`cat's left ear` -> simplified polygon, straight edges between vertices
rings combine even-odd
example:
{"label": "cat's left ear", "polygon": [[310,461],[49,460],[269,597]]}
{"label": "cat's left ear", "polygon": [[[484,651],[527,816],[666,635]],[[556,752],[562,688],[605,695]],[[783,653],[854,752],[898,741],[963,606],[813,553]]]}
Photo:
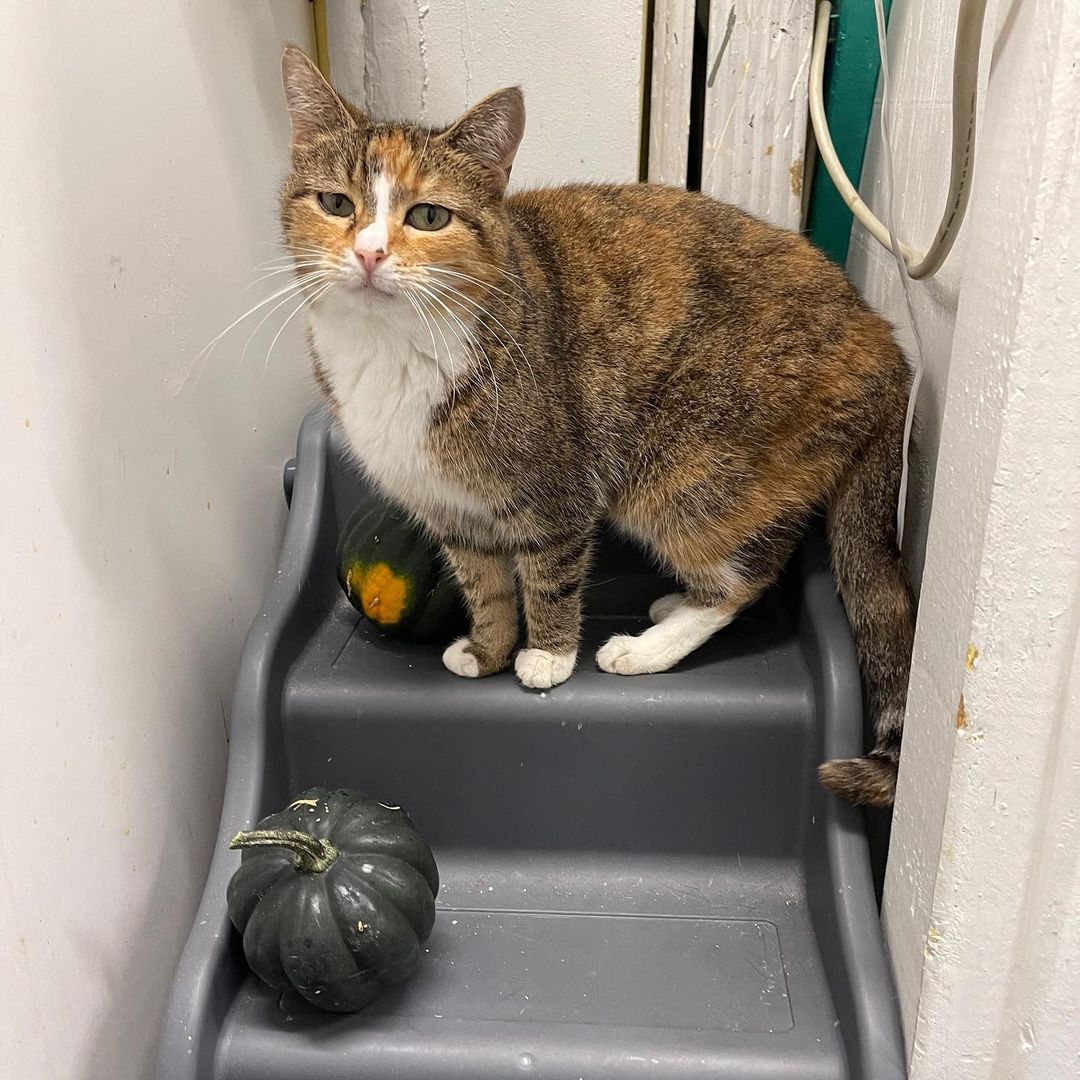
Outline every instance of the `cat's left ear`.
{"label": "cat's left ear", "polygon": [[525,109],[522,91],[516,86],[495,92],[485,98],[467,112],[439,137],[449,145],[467,154],[487,167],[501,187],[505,186],[509,179],[513,162],[524,132],[525,120]]}

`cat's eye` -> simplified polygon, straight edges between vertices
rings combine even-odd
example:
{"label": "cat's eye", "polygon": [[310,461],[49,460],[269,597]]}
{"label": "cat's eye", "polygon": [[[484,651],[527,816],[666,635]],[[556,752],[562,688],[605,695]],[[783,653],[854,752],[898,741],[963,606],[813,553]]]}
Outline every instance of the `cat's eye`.
{"label": "cat's eye", "polygon": [[341,217],[351,217],[355,210],[354,204],[348,196],[339,192],[320,192],[317,197],[319,203],[323,210],[334,216]]}
{"label": "cat's eye", "polygon": [[425,231],[434,231],[442,229],[450,222],[451,216],[450,210],[440,205],[428,203],[421,203],[412,207],[408,212],[405,219],[406,223],[414,228]]}

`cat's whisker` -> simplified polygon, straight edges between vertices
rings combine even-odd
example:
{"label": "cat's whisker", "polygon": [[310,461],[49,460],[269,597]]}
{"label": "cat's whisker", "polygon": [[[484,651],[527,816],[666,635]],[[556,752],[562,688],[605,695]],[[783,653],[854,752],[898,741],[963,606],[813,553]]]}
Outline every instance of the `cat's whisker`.
{"label": "cat's whisker", "polygon": [[[535,393],[539,392],[534,370],[528,357],[514,336],[502,322],[482,305],[475,301],[459,290],[445,284],[437,282],[430,282],[433,286],[454,297],[467,303],[479,312],[481,316],[494,321],[507,337],[517,350],[529,370]],[[508,358],[517,372],[517,365],[507,346],[498,333],[483,318],[477,317],[477,321],[481,322],[493,335],[506,353]]]}
{"label": "cat's whisker", "polygon": [[306,275],[294,282],[294,289],[266,313],[262,317],[250,333],[241,353],[238,366],[242,368],[243,363],[251,343],[261,328],[278,309],[294,299],[299,293],[303,293],[308,287],[323,280],[330,275],[331,271],[321,271]]}
{"label": "cat's whisker", "polygon": [[[418,310],[430,332],[432,322],[438,331],[446,349],[447,359],[450,370],[450,401],[452,405],[457,399],[457,377],[453,351],[449,346],[434,308],[430,306],[430,302],[413,288],[412,293],[418,306]],[[436,368],[438,368],[438,356],[436,350]],[[458,337],[459,346],[463,347]]]}
{"label": "cat's whisker", "polygon": [[[497,291],[499,287],[475,277],[455,268],[438,265],[428,267],[428,269],[436,269],[440,271],[452,273],[458,276],[469,278],[475,282]],[[516,277],[496,266],[489,266],[488,268],[500,274],[522,294],[526,294],[527,290]]]}
{"label": "cat's whisker", "polygon": [[252,269],[257,270],[295,265],[303,261],[335,261],[329,260],[326,252],[319,252],[314,249],[310,251],[294,252],[255,265]]}
{"label": "cat's whisker", "polygon": [[492,267],[496,272],[502,275],[524,294],[527,290],[518,277],[499,267]]}
{"label": "cat's whisker", "polygon": [[406,286],[402,286],[402,293],[413,308],[417,315],[422,321],[430,336],[433,350],[433,357],[435,361],[436,367],[438,367],[438,353],[433,331],[418,303],[416,298],[411,289]]}
{"label": "cat's whisker", "polygon": [[429,284],[425,284],[422,288],[432,300],[439,304],[458,325],[477,351],[483,358],[491,376],[494,399],[494,413],[492,431],[494,432],[498,420],[500,395],[497,379],[494,368],[481,342],[469,329],[460,317],[437,293],[430,289]]}
{"label": "cat's whisker", "polygon": [[297,287],[297,282],[293,282],[256,303],[227,326],[205,345],[193,358],[193,363],[201,363],[206,359],[221,340],[235,327],[265,306],[286,295],[294,292]]}
{"label": "cat's whisker", "polygon": [[505,302],[516,303],[520,301],[499,287],[468,274],[442,266],[428,265],[425,270],[435,273],[459,278],[506,298]]}
{"label": "cat's whisker", "polygon": [[264,377],[268,369],[271,355],[275,345],[288,325],[297,314],[306,307],[311,305],[322,295],[334,285],[334,280],[319,285],[311,295],[305,295],[298,306],[289,314],[273,338],[268,349],[264,363]]}
{"label": "cat's whisker", "polygon": [[273,270],[263,274],[243,288],[241,295],[270,278],[283,274],[300,270],[305,272],[321,268],[329,269],[325,264],[312,261],[308,263],[298,263]]}
{"label": "cat's whisker", "polygon": [[532,391],[538,393],[536,373],[524,350],[518,344],[517,340],[501,322],[485,308],[470,297],[466,296],[457,289],[449,287],[442,283],[431,282],[432,286],[438,288],[444,296],[450,296],[471,306],[476,312],[470,312],[470,317],[479,325],[484,327],[506,355],[517,378],[518,387],[521,387],[521,370],[513,354],[497,328],[486,320],[493,320],[499,325],[521,355],[529,371],[529,375],[532,381]]}
{"label": "cat's whisker", "polygon": [[402,293],[414,311],[424,324],[430,335],[433,348],[433,378],[437,396],[440,371],[437,347],[435,343],[434,333],[416,299],[407,286],[402,285]]}
{"label": "cat's whisker", "polygon": [[444,347],[447,352],[448,359],[452,366],[453,349],[451,349],[443,331],[441,323],[437,317],[438,313],[434,308],[430,306],[430,302],[422,294],[418,285],[415,283],[409,287],[412,294],[418,302],[421,302],[429,313],[434,323],[435,329],[437,329],[443,341]]}

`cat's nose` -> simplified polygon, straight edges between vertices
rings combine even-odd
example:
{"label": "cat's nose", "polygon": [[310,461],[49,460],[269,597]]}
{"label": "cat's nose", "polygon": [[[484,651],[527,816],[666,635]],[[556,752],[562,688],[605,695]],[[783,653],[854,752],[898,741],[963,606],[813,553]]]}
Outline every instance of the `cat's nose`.
{"label": "cat's nose", "polygon": [[376,248],[371,248],[361,245],[356,245],[355,250],[356,254],[363,264],[368,274],[371,275],[375,270],[377,266],[387,255],[386,251],[382,247]]}

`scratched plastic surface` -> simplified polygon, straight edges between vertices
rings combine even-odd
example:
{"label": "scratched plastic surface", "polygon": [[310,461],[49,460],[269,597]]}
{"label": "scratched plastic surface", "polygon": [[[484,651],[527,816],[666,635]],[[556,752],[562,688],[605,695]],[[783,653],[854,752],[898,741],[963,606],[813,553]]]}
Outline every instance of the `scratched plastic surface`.
{"label": "scratched plastic surface", "polygon": [[[289,523],[278,568],[245,646],[234,703],[228,784],[219,842],[202,905],[176,977],[161,1044],[158,1080],[445,1080],[504,1080],[516,1076],[561,1080],[901,1080],[904,1066],[894,995],[881,940],[861,816],[818,790],[812,768],[823,757],[858,752],[863,738],[857,668],[821,537],[811,534],[779,586],[672,673],[626,679],[599,672],[590,657],[610,633],[642,628],[649,601],[670,588],[635,553],[608,541],[592,579],[583,660],[569,682],[544,694],[521,690],[511,675],[462,681],[442,670],[438,648],[388,640],[356,616],[334,581],[333,552],[339,526],[370,493],[346,465],[324,416],[311,414],[301,431]],[[225,914],[224,889],[237,859],[223,845],[231,834],[309,784],[352,785],[405,806],[436,852],[443,880],[436,927],[415,978],[355,1016],[328,1016],[270,991],[247,972]]]}

